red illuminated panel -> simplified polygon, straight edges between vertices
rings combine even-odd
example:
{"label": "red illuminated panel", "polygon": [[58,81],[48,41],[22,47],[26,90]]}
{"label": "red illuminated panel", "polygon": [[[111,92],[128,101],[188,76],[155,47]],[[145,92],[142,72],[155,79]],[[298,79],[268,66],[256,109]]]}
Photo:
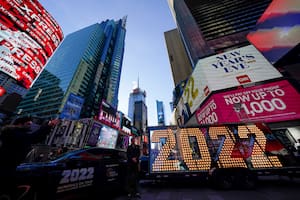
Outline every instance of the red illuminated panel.
{"label": "red illuminated panel", "polygon": [[98,120],[104,124],[105,124],[115,129],[119,130],[120,128],[120,115],[114,107],[109,104],[104,100],[102,100],[101,106],[100,108]]}
{"label": "red illuminated panel", "polygon": [[196,112],[196,118],[199,124],[235,123],[236,122],[277,122],[287,120],[295,120],[300,119],[300,105],[298,101],[300,97],[298,92],[286,81],[279,81],[277,82],[246,88],[215,94],[199,109]]}
{"label": "red illuminated panel", "polygon": [[247,35],[247,39],[272,63],[274,63],[287,53],[300,42],[300,26],[300,1],[290,0],[273,0],[272,2],[258,21],[255,29]]}
{"label": "red illuminated panel", "polygon": [[54,19],[51,16],[42,6],[37,0],[29,1],[23,1],[1,0],[0,15],[0,71],[1,71],[9,75],[15,79],[26,88],[29,88],[34,80],[39,74],[46,63],[47,59],[51,56],[60,43],[63,38],[63,34],[61,29]]}

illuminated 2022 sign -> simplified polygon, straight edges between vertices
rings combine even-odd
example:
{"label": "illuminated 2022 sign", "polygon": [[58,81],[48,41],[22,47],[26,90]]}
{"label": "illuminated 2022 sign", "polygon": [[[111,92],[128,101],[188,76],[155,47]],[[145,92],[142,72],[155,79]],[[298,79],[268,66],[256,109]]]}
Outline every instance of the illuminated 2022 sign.
{"label": "illuminated 2022 sign", "polygon": [[29,88],[34,80],[39,74],[46,63],[48,58],[51,56],[60,43],[63,38],[63,34],[61,29],[54,19],[51,16],[42,6],[37,0],[29,1],[24,1],[2,0],[0,7],[0,71],[4,72],[15,79],[26,88]]}
{"label": "illuminated 2022 sign", "polygon": [[[241,167],[246,168],[250,166],[253,168],[263,168],[282,167],[282,164],[276,155],[273,153],[266,154],[268,143],[267,139],[262,131],[256,125],[241,125],[237,127],[237,133],[232,132],[228,127],[222,126],[209,127],[209,129],[202,130],[198,128],[186,128],[174,130],[170,128],[162,130],[156,130],[151,133],[151,150],[150,171],[155,172],[184,171],[206,171],[212,168],[212,162],[220,168]],[[239,140],[235,140],[234,138],[239,138]]]}

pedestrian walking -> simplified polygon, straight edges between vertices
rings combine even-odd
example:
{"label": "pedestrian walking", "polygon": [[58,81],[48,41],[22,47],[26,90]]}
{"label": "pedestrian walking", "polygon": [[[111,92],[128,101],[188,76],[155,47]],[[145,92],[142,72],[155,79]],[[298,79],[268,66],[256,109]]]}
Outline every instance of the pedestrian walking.
{"label": "pedestrian walking", "polygon": [[130,199],[135,197],[140,198],[139,189],[139,166],[140,150],[140,146],[138,145],[137,144],[136,138],[132,137],[131,142],[127,149],[127,180],[128,194],[128,198]]}

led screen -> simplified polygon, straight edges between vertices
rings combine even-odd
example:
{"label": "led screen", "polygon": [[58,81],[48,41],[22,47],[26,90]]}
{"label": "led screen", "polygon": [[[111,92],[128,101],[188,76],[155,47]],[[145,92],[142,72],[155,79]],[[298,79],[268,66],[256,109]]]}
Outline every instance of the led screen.
{"label": "led screen", "polygon": [[93,122],[91,129],[89,135],[90,133],[89,138],[87,144],[87,145],[92,146],[96,146],[97,144],[100,133],[102,126],[102,124],[95,122]]}
{"label": "led screen", "polygon": [[0,10],[0,71],[7,74],[18,81],[18,83],[27,88],[29,88],[34,80],[41,72],[48,59],[53,53],[60,43],[63,38],[63,34],[61,29],[54,19],[52,17],[42,6],[38,1],[24,1],[2,0]]}
{"label": "led screen", "polygon": [[187,106],[192,115],[200,105],[212,91],[216,91],[250,83],[254,83],[266,80],[278,78],[282,76],[262,55],[254,46],[250,45],[236,49],[199,60],[195,68],[186,85],[182,96],[185,106]]}
{"label": "led screen", "polygon": [[204,105],[196,111],[196,118],[199,124],[235,123],[238,122],[277,122],[289,120],[295,120],[300,118],[300,104],[297,102],[300,97],[298,92],[286,81],[279,81],[276,82],[240,89],[220,93],[212,95]]}
{"label": "led screen", "polygon": [[247,35],[247,39],[272,63],[276,63],[279,59],[289,52],[295,46],[300,43],[300,19],[300,1],[296,0],[273,0],[272,2],[258,21],[254,30]]}
{"label": "led screen", "polygon": [[114,149],[116,146],[116,144],[118,136],[118,131],[114,129],[104,125],[103,126],[101,129],[101,130],[97,143],[97,147],[107,148]]}

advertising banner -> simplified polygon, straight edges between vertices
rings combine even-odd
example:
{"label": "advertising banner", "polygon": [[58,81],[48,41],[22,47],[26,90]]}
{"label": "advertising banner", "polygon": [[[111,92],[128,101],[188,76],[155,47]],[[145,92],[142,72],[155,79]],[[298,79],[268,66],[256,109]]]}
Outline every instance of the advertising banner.
{"label": "advertising banner", "polygon": [[112,149],[116,147],[117,140],[118,136],[118,131],[114,129],[107,126],[103,125],[101,129],[101,130],[97,143],[97,147],[108,148]]}
{"label": "advertising banner", "polygon": [[81,97],[72,93],[71,92],[66,103],[60,115],[60,118],[63,119],[67,119],[74,120],[79,119],[79,118],[84,101],[85,100]]}
{"label": "advertising banner", "polygon": [[24,1],[2,0],[0,8],[0,71],[7,74],[18,81],[24,88],[29,88],[34,80],[39,74],[46,63],[47,59],[51,56],[60,43],[63,38],[63,34],[61,29],[54,19],[52,17],[42,6],[38,1]]}
{"label": "advertising banner", "polygon": [[104,124],[109,126],[115,129],[119,130],[120,128],[120,115],[116,108],[115,108],[109,104],[104,100],[102,100],[101,106],[100,108],[98,120]]}
{"label": "advertising banner", "polygon": [[281,74],[256,50],[254,46],[251,45],[244,47],[206,58],[199,60],[184,90],[183,97],[184,103],[188,103],[191,113],[193,113],[211,92],[214,91],[233,87],[249,83],[253,83],[276,78],[281,77]]}
{"label": "advertising banner", "polygon": [[87,145],[92,146],[96,146],[96,144],[97,144],[100,133],[102,126],[103,125],[97,122],[95,120],[92,125],[91,132],[90,130],[90,135],[88,140]]}
{"label": "advertising banner", "polygon": [[225,92],[213,95],[201,108],[196,111],[196,118],[199,124],[235,123],[242,122],[275,122],[300,119],[300,105],[298,102],[300,95],[286,80],[280,81],[247,88],[239,89],[227,92]]}

